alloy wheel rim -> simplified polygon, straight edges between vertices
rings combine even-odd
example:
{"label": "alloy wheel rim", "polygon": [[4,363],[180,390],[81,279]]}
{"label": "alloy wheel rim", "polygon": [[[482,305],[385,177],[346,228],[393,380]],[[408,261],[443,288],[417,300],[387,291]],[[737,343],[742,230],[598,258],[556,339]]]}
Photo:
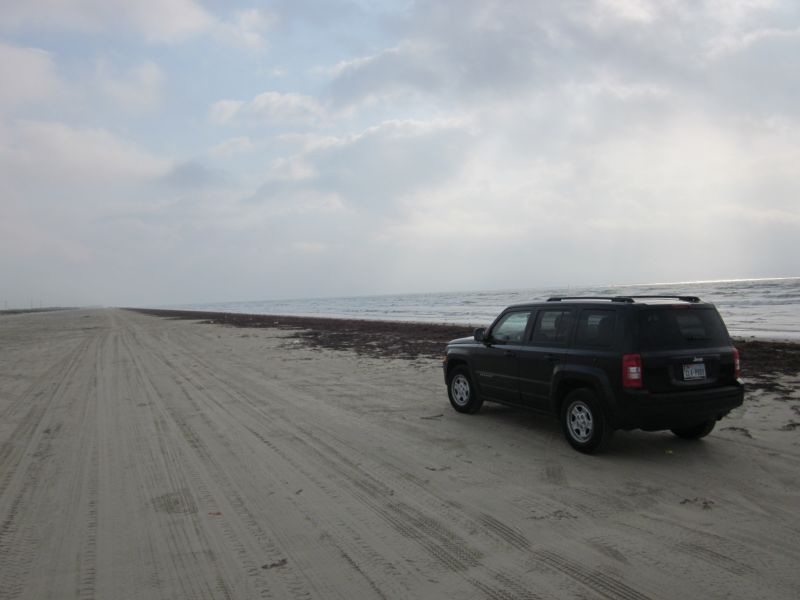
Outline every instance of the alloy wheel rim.
{"label": "alloy wheel rim", "polygon": [[464,375],[459,374],[455,376],[451,385],[452,397],[455,404],[462,407],[468,404],[470,397],[470,389],[468,381]]}
{"label": "alloy wheel rim", "polygon": [[569,407],[567,413],[567,427],[573,439],[580,443],[587,443],[591,438],[593,433],[594,425],[592,413],[587,404],[581,401],[575,401]]}

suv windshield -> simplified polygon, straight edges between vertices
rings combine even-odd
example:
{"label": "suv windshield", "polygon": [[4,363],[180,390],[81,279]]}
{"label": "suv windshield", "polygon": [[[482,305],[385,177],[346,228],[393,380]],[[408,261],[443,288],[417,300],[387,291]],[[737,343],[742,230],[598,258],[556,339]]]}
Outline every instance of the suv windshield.
{"label": "suv windshield", "polygon": [[639,317],[640,341],[642,350],[656,349],[708,347],[729,345],[730,340],[722,319],[713,307],[692,307],[680,305],[653,308],[642,310]]}

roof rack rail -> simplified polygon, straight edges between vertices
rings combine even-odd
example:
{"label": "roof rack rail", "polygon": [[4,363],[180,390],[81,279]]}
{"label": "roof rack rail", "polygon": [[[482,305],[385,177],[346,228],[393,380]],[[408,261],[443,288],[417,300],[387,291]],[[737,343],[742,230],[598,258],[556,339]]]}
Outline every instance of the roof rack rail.
{"label": "roof rack rail", "polygon": [[701,302],[700,298],[696,296],[676,295],[631,295],[629,296],[558,296],[549,298],[547,302],[555,302],[565,300],[607,300],[613,302],[630,303],[634,303],[636,299],[676,299],[684,302],[693,303],[697,303]]}
{"label": "roof rack rail", "polygon": [[635,299],[639,298],[646,299],[678,299],[678,300],[690,303],[697,303],[701,302],[700,298],[696,296],[678,295],[636,295],[628,297]]}
{"label": "roof rack rail", "polygon": [[626,296],[557,296],[548,298],[548,302],[553,302],[565,300],[607,300],[613,302],[618,302],[633,303],[633,298]]}

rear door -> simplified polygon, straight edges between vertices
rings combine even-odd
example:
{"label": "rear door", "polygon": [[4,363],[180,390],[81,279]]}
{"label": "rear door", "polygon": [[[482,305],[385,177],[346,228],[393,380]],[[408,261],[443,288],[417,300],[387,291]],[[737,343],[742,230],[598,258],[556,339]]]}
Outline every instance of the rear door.
{"label": "rear door", "polygon": [[554,370],[563,360],[567,343],[574,327],[575,310],[563,307],[540,309],[536,316],[530,340],[519,350],[520,395],[524,405],[540,410],[549,410],[550,388]]}
{"label": "rear door", "polygon": [[674,392],[730,385],[735,384],[735,374],[733,345],[723,322],[715,308],[710,305],[697,306],[688,304],[649,307],[641,309],[638,316],[639,341],[641,350],[644,386],[652,392]]}
{"label": "rear door", "polygon": [[525,310],[512,310],[501,315],[489,331],[484,345],[476,349],[473,356],[473,367],[480,392],[484,399],[516,404],[520,404],[519,380],[519,352],[528,333],[529,320],[532,312],[529,308]]}

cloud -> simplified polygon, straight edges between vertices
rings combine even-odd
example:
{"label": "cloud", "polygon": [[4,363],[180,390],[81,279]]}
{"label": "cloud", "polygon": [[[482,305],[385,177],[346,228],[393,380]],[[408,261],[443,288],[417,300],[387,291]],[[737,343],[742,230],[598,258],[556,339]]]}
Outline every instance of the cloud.
{"label": "cloud", "polygon": [[249,103],[240,109],[240,114],[246,119],[265,122],[271,122],[283,120],[304,120],[315,118],[321,114],[322,108],[319,103],[309,96],[293,93],[283,94],[275,92],[266,92],[257,96]]}
{"label": "cloud", "polygon": [[213,147],[210,151],[211,155],[218,158],[225,158],[239,154],[251,152],[255,147],[255,146],[249,137],[240,136],[240,137],[231,138]]}
{"label": "cloud", "polygon": [[159,181],[168,187],[180,190],[195,190],[202,189],[206,190],[224,183],[226,177],[222,172],[195,161],[188,161],[173,166]]}
{"label": "cloud", "polygon": [[[145,294],[158,301],[229,298],[373,293],[430,289],[455,289],[680,279],[753,274],[791,274],[800,221],[798,163],[800,153],[799,6],[796,2],[757,0],[597,0],[577,5],[550,1],[420,0],[399,4],[277,0],[266,12],[224,10],[221,14],[159,29],[116,1],[91,13],[89,3],[51,4],[53,17],[32,14],[24,5],[0,7],[0,28],[31,44],[54,49],[52,53],[6,44],[0,47],[0,243],[3,251],[44,257],[27,270],[44,272],[29,282],[56,280],[62,271],[128,303]],[[119,35],[126,42],[100,50],[109,61],[92,73],[98,39],[69,47],[75,36],[52,36],[38,44],[33,29],[99,33],[101,44]],[[131,33],[150,41],[175,42],[203,35],[203,40],[178,48],[165,44],[149,55],[128,55]],[[247,51],[211,50],[209,42]],[[95,265],[82,272],[63,265]]]}
{"label": "cloud", "polygon": [[50,100],[62,94],[63,90],[63,84],[57,74],[55,64],[51,54],[40,49],[15,46],[0,42],[0,98],[0,113],[13,109]]}
{"label": "cloud", "polygon": [[257,52],[262,52],[267,49],[268,43],[265,37],[266,32],[276,23],[276,16],[263,10],[252,9],[235,12],[232,19],[227,22],[220,22],[216,27],[215,32],[218,37],[229,44]]}
{"label": "cloud", "polygon": [[153,196],[152,187],[170,168],[170,161],[153,156],[132,143],[107,130],[98,128],[78,128],[59,122],[18,120],[4,126],[0,122],[0,201],[3,217],[0,221],[0,266],[13,301],[29,293],[45,293],[45,303],[96,303],[106,282],[116,278],[120,269],[97,270],[99,264],[119,258],[117,251],[123,247],[131,253],[141,241],[136,230],[130,228],[108,227],[104,220],[113,215],[161,210],[168,198]]}
{"label": "cloud", "polygon": [[97,60],[94,74],[70,78],[62,75],[53,54],[42,49],[14,46],[0,42],[0,87],[4,90],[0,97],[0,115],[14,110],[17,114],[33,117],[49,110],[94,106],[97,98],[104,97],[112,102],[114,108],[132,112],[148,112],[160,106],[167,77],[160,67],[151,61],[144,61],[122,72],[107,60]]}
{"label": "cloud", "polygon": [[[737,265],[754,263],[753,255],[775,256],[768,242],[762,249],[747,242],[749,228],[780,228],[784,247],[788,230],[800,224],[800,210],[795,202],[800,186],[792,165],[800,152],[794,128],[785,122],[738,132],[725,119],[678,115],[614,135],[591,138],[542,154],[534,140],[528,148],[504,145],[505,129],[495,132],[468,121],[445,123],[387,122],[353,136],[308,140],[304,151],[276,168],[253,202],[268,209],[263,218],[281,223],[273,241],[291,243],[293,232],[302,231],[302,240],[322,243],[348,264],[361,264],[358,253],[382,257],[382,266],[364,264],[365,277],[375,285],[398,286],[390,289],[459,289],[468,273],[483,272],[479,287],[525,285],[543,282],[648,280],[657,271],[669,278],[736,272]],[[426,263],[433,256],[452,254],[460,258],[448,271],[433,278]],[[325,213],[308,199],[333,192],[341,210]],[[612,264],[627,264],[625,278],[613,273]],[[536,265],[535,270],[519,277],[524,265]]]}
{"label": "cloud", "polygon": [[[330,81],[319,97],[327,110],[326,124],[341,127],[365,124],[356,134],[329,136],[310,128],[299,153],[276,160],[252,202],[258,206],[293,206],[332,193],[343,209],[317,220],[312,213],[280,212],[281,232],[303,230],[303,241],[316,240],[349,264],[358,264],[374,287],[460,289],[477,270],[488,274],[476,287],[522,285],[519,273],[528,265],[538,265],[525,282],[620,280],[609,265],[630,263],[628,278],[648,281],[657,268],[668,278],[738,272],[739,265],[754,263],[752,255],[775,256],[745,242],[731,251],[727,238],[747,239],[748,223],[758,222],[762,228],[797,222],[798,180],[788,165],[800,154],[800,147],[790,139],[798,124],[796,79],[789,75],[794,63],[793,35],[762,33],[748,40],[735,60],[712,56],[713,40],[771,22],[757,2],[717,17],[713,3],[598,2],[580,14],[558,3],[417,2],[397,27],[403,34],[386,47],[340,61],[326,71]],[[425,262],[443,253],[455,253],[463,260],[434,276]],[[359,253],[381,258],[380,267],[357,260]],[[630,261],[631,247],[641,248],[641,255]],[[418,125],[449,121],[447,128]],[[783,44],[761,52],[758,45],[778,43]],[[783,67],[770,69],[776,55]]]}
{"label": "cloud", "polygon": [[[331,70],[332,79],[327,92],[339,108],[351,105],[402,102],[412,99],[451,109],[485,104],[510,95],[531,94],[555,81],[580,80],[588,70],[582,56],[592,51],[582,39],[598,35],[586,28],[582,30],[574,24],[571,13],[556,3],[488,3],[471,1],[458,3],[418,2],[407,21],[406,37],[397,44],[378,52],[341,62]],[[454,12],[462,17],[454,20]]]}
{"label": "cloud", "polygon": [[426,95],[437,94],[450,78],[437,56],[435,48],[430,44],[418,42],[407,42],[397,47],[386,49],[377,54],[341,62],[334,66],[330,71],[332,80],[328,93],[338,104],[368,102],[405,93],[422,93]]}
{"label": "cloud", "polygon": [[391,121],[369,128],[358,134],[339,138],[328,137],[306,142],[305,150],[291,159],[279,161],[257,195],[262,201],[273,202],[284,195],[293,196],[303,191],[333,194],[341,204],[362,213],[389,216],[399,210],[405,197],[421,189],[426,189],[448,180],[460,163],[462,150],[469,138],[469,133],[459,120],[441,121]]}
{"label": "cloud", "polygon": [[601,12],[608,14],[613,17],[638,23],[652,23],[656,18],[657,4],[647,0],[597,0],[597,5]]}
{"label": "cloud", "polygon": [[715,59],[723,58],[728,55],[746,51],[760,43],[781,40],[797,41],[800,36],[800,28],[789,29],[773,28],[764,28],[745,32],[735,36],[730,36],[718,38],[712,46],[709,52],[710,58]]}
{"label": "cloud", "polygon": [[106,63],[100,63],[98,67],[98,76],[100,88],[104,94],[110,98],[116,106],[128,110],[139,112],[152,110],[160,104],[166,77],[161,68],[153,62],[146,61],[122,74],[114,74]]}
{"label": "cloud", "polygon": [[0,129],[0,171],[9,182],[17,182],[22,189],[29,186],[35,189],[49,190],[51,197],[64,196],[71,190],[124,186],[154,180],[167,171],[169,163],[150,154],[104,129],[77,128],[58,122],[34,121],[16,121],[4,131]]}
{"label": "cloud", "polygon": [[248,102],[233,100],[224,100],[214,103],[209,110],[209,117],[212,122],[219,124],[224,124],[232,121],[254,124],[272,125],[290,123],[310,123],[323,115],[324,110],[321,104],[311,96],[294,93],[282,93],[270,91],[260,94]]}
{"label": "cloud", "polygon": [[214,103],[209,110],[209,119],[212,123],[219,124],[225,124],[233,119],[245,104],[243,101],[227,100],[222,100]]}
{"label": "cloud", "polygon": [[294,251],[303,254],[308,254],[315,255],[324,253],[329,251],[329,247],[325,244],[318,242],[297,241],[292,243],[291,248]]}
{"label": "cloud", "polygon": [[137,33],[152,42],[177,42],[207,30],[214,24],[215,18],[194,0],[139,0],[132,2],[125,0],[79,0],[71,2],[60,0],[33,0],[26,2],[7,2],[0,4],[0,28],[12,30],[42,28],[83,32],[102,33],[110,27],[122,27]]}
{"label": "cloud", "polygon": [[[670,94],[671,101],[706,102],[717,110],[746,105],[766,111],[794,112],[785,100],[778,106],[769,98],[773,89],[781,96],[795,94],[791,72],[797,66],[800,10],[786,8],[791,4],[753,0],[744,2],[684,2],[666,3],[647,0],[597,0],[578,12],[568,3],[536,2],[487,3],[470,0],[460,3],[419,1],[404,20],[404,38],[389,48],[337,63],[331,70],[327,96],[341,111],[360,110],[378,104],[387,112],[411,101],[428,112],[491,108],[507,99],[536,102],[563,89],[614,81],[617,88],[659,90]],[[759,86],[743,89],[757,76]],[[735,52],[728,66],[719,61]],[[770,64],[769,55],[782,57]]]}

